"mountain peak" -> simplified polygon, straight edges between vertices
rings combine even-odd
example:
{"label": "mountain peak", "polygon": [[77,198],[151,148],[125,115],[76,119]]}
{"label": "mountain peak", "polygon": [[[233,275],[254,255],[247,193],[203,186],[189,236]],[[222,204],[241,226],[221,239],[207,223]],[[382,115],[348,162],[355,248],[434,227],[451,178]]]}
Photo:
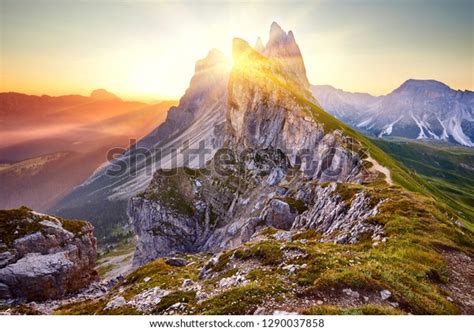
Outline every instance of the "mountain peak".
{"label": "mountain peak", "polygon": [[281,28],[279,24],[275,22],[272,22],[270,29],[270,34],[269,43],[272,42],[277,41],[281,39],[286,37],[286,35],[285,31]]}
{"label": "mountain peak", "polygon": [[297,77],[304,87],[309,90],[310,85],[306,75],[306,71],[303,58],[300,50],[292,31],[286,32],[275,22],[273,22],[270,28],[270,32],[269,39],[262,53],[264,55],[271,58],[277,58],[285,63],[285,65],[292,74]]}
{"label": "mountain peak", "polygon": [[392,92],[395,93],[408,92],[421,91],[448,91],[452,89],[449,86],[439,81],[433,80],[428,80],[408,79],[401,85],[397,89]]}
{"label": "mountain peak", "polygon": [[208,54],[203,58],[198,60],[196,63],[195,71],[197,72],[204,69],[217,66],[220,65],[227,65],[228,61],[226,57],[222,52],[217,49],[214,48],[209,50]]}
{"label": "mountain peak", "polygon": [[294,35],[292,31],[290,30],[287,35],[287,39],[289,42],[293,42],[296,43]]}
{"label": "mountain peak", "polygon": [[197,61],[195,66],[194,73],[200,75],[198,74],[204,73],[206,77],[210,76],[205,73],[207,72],[224,72],[228,71],[229,62],[226,56],[219,50],[215,48],[211,48],[205,57]]}
{"label": "mountain peak", "polygon": [[234,38],[232,44],[232,53],[234,57],[236,56],[240,56],[241,53],[245,53],[247,51],[251,48],[248,42],[243,39],[239,38]]}
{"label": "mountain peak", "polygon": [[269,38],[264,51],[267,56],[277,57],[281,57],[296,56],[301,57],[301,53],[295,39],[294,35],[292,31],[286,33],[277,23],[273,22],[270,29]]}
{"label": "mountain peak", "polygon": [[226,62],[227,60],[226,56],[219,50],[215,48],[211,48],[213,49],[210,49],[205,59],[218,61],[222,62]]}
{"label": "mountain peak", "polygon": [[262,56],[255,50],[255,49],[250,46],[248,42],[240,38],[235,38],[233,39],[232,50],[232,54],[234,62],[234,66],[238,65],[243,61],[247,61],[251,59],[257,58]]}
{"label": "mountain peak", "polygon": [[[211,49],[205,57],[196,61],[194,74],[191,79],[189,86],[185,93],[180,100],[180,106],[187,104],[193,104],[195,101],[205,97],[211,99],[220,93],[220,89],[215,89],[216,82],[222,83],[227,81],[227,77],[230,69],[228,60],[222,52],[216,49]],[[212,90],[219,90],[219,93],[212,92]]]}
{"label": "mountain peak", "polygon": [[104,89],[97,89],[93,91],[92,91],[90,95],[91,98],[98,100],[122,100],[114,94]]}
{"label": "mountain peak", "polygon": [[264,51],[264,46],[262,41],[260,37],[258,37],[254,48],[256,51],[262,54]]}
{"label": "mountain peak", "polygon": [[271,25],[271,31],[274,30],[282,30],[279,24],[275,21],[273,21]]}

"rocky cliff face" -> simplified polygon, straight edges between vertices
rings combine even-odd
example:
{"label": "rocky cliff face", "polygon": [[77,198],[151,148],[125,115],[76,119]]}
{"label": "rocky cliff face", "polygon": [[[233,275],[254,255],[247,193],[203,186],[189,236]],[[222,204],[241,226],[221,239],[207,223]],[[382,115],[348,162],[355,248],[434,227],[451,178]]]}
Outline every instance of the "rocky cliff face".
{"label": "rocky cliff face", "polygon": [[4,302],[27,301],[38,301],[58,298],[87,286],[93,281],[98,280],[98,275],[94,269],[96,257],[96,242],[91,224],[84,221],[71,221],[37,213],[25,207],[15,210],[0,210],[0,301]]}
{"label": "rocky cliff face", "polygon": [[224,249],[238,246],[248,241],[258,231],[268,227],[289,231],[300,231],[313,229],[321,233],[323,241],[342,243],[357,243],[362,235],[379,241],[383,234],[382,227],[366,222],[371,217],[377,214],[382,201],[362,192],[355,192],[347,199],[344,184],[325,184],[315,180],[310,180],[296,168],[292,168],[284,154],[276,156],[273,152],[262,151],[249,154],[244,161],[226,165],[209,165],[207,169],[194,170],[179,168],[174,174],[157,172],[148,189],[140,195],[130,200],[128,212],[137,237],[137,248],[134,259],[134,265],[141,265],[158,257],[172,255],[176,253],[193,253],[201,251],[218,252]]}
{"label": "rocky cliff face", "polygon": [[[198,60],[195,65],[195,72],[185,93],[181,98],[178,106],[170,108],[166,121],[138,143],[138,147],[150,148],[186,130],[193,125],[202,124],[209,124],[211,130],[213,125],[222,122],[225,111],[226,88],[229,74],[229,66],[228,61],[224,55],[216,49],[211,49],[205,58]],[[202,137],[198,135],[192,135],[188,132],[185,136],[190,140],[206,140],[205,132],[201,132]],[[213,147],[210,143],[207,147]]]}
{"label": "rocky cliff face", "polygon": [[[314,229],[322,233],[322,240],[350,243],[357,242],[360,235],[381,236],[381,228],[363,222],[377,213],[378,204],[384,203],[360,193],[349,202],[342,199],[334,184],[326,187],[323,182],[363,182],[374,176],[363,165],[364,155],[358,142],[346,136],[329,122],[324,122],[308,88],[302,57],[291,33],[287,34],[272,24],[269,42],[263,51],[258,52],[241,39],[234,39],[233,50],[234,64],[228,85],[227,112],[222,148],[206,166],[198,170],[182,168],[156,172],[148,188],[129,202],[128,213],[137,237],[137,248],[134,263],[139,265],[159,257],[181,252],[218,251],[239,245],[249,240],[256,231],[268,226],[283,230],[299,230]],[[288,62],[289,54],[293,58]]]}
{"label": "rocky cliff face", "polygon": [[314,104],[302,101],[306,98],[312,100],[311,93],[300,80],[286,64],[272,57],[268,58],[260,55],[243,40],[235,39],[233,48],[234,66],[229,84],[229,94],[228,98],[229,108],[227,115],[228,135],[227,139],[229,146],[237,151],[248,149],[270,149],[281,150],[289,159],[291,166],[297,166],[311,178],[319,178],[323,180],[356,180],[360,170],[360,157],[347,147],[344,136],[339,131],[333,130],[326,124],[318,121],[314,116],[313,110]]}

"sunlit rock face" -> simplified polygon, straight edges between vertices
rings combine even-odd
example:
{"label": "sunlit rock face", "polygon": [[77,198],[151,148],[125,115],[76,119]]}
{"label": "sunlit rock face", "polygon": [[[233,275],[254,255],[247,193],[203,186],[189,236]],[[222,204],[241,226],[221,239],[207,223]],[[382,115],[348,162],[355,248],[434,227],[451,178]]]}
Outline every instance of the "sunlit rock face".
{"label": "sunlit rock face", "polygon": [[291,33],[286,34],[275,24],[271,27],[270,41],[261,53],[249,46],[246,41],[237,38],[233,42],[233,66],[227,88],[227,110],[225,127],[221,135],[222,147],[203,169],[195,170],[177,168],[168,173],[158,170],[147,189],[129,202],[128,213],[137,238],[137,248],[134,260],[136,266],[159,257],[181,252],[209,251],[215,252],[244,243],[250,239],[258,229],[271,226],[284,230],[295,230],[313,228],[323,232],[327,240],[334,240],[337,233],[341,242],[357,242],[360,233],[377,231],[358,222],[364,218],[377,213],[364,195],[360,196],[353,208],[347,212],[346,204],[339,196],[334,187],[330,190],[317,184],[325,181],[360,182],[366,174],[361,165],[361,156],[350,146],[359,144],[354,141],[348,142],[343,133],[326,122],[317,120],[322,113],[309,91],[302,58],[300,63],[302,67],[287,59],[289,55],[302,57]]}
{"label": "sunlit rock face", "polygon": [[314,104],[303,100],[313,100],[310,92],[302,82],[299,75],[294,75],[292,68],[279,60],[262,56],[241,39],[235,39],[233,46],[234,65],[229,83],[228,94],[228,105],[229,109],[227,115],[228,135],[227,139],[228,145],[238,151],[246,149],[275,149],[283,151],[289,159],[292,166],[298,165],[309,177],[325,180],[339,180],[346,181],[357,180],[360,170],[360,160],[358,155],[346,147],[345,138],[339,131],[333,131],[324,124],[314,120],[313,111]]}
{"label": "sunlit rock face", "polygon": [[212,130],[212,126],[224,120],[223,116],[226,111],[226,89],[230,68],[228,60],[219,50],[211,49],[205,58],[198,60],[195,65],[195,72],[186,91],[179,101],[179,105],[170,109],[168,113],[166,121],[138,143],[139,146],[148,148],[161,143],[165,140],[169,139],[196,124],[209,125],[205,128],[201,126],[201,131],[186,132],[188,140],[193,141],[206,140],[205,135]]}
{"label": "sunlit rock face", "polygon": [[270,58],[278,59],[283,62],[286,68],[287,72],[291,74],[305,89],[309,89],[310,85],[306,75],[306,71],[303,58],[292,31],[286,33],[275,21],[271,25],[269,39],[262,54]]}

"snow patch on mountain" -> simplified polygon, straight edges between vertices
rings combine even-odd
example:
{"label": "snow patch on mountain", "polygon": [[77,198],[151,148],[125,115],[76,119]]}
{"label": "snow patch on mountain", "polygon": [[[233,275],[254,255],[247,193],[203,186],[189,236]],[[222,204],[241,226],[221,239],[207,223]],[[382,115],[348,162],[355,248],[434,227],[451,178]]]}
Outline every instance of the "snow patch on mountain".
{"label": "snow patch on mountain", "polygon": [[399,118],[385,127],[379,135],[379,137],[381,137],[385,135],[389,135],[391,134],[393,130],[393,126],[402,119],[403,116],[400,116]]}
{"label": "snow patch on mountain", "polygon": [[312,92],[326,111],[334,116],[364,132],[378,137],[387,136],[397,136],[406,138],[453,142],[474,148],[474,131],[470,128],[474,127],[474,92],[454,90],[445,84],[434,80],[419,80],[409,79],[388,95],[376,97],[363,93],[354,93],[343,91],[327,85],[317,86],[312,86]]}

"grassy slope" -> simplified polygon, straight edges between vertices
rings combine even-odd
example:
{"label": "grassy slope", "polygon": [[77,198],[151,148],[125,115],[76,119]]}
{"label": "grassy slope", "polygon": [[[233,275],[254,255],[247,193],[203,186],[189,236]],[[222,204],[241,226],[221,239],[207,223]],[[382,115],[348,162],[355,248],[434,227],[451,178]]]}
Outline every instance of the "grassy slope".
{"label": "grassy slope", "polygon": [[[166,264],[162,258],[140,267],[103,298],[82,303],[63,306],[56,312],[60,314],[132,314],[139,313],[130,306],[110,311],[104,310],[105,304],[116,295],[122,295],[127,300],[144,291],[158,286],[171,292],[164,302],[167,306],[158,305],[153,313],[159,313],[176,302],[187,302],[186,314],[250,314],[258,307],[272,300],[282,303],[295,302],[294,310],[308,300],[313,302],[325,297],[325,304],[300,312],[307,313],[330,314],[394,314],[398,313],[431,314],[453,314],[458,312],[455,304],[446,299],[449,294],[437,286],[448,281],[447,267],[442,257],[434,248],[438,246],[451,247],[472,252],[469,247],[472,237],[465,237],[445,216],[437,207],[433,200],[397,187],[389,187],[383,182],[370,186],[345,183],[353,194],[362,189],[375,200],[383,199],[388,201],[382,205],[379,214],[369,221],[383,224],[388,241],[377,246],[368,238],[356,244],[343,245],[320,241],[320,235],[312,230],[294,234],[293,241],[289,242],[275,240],[271,237],[274,231],[264,230],[263,234],[267,239],[248,243],[237,248],[225,251],[211,267],[211,278],[200,280],[199,271],[209,260],[209,254],[199,254],[185,256],[191,263],[184,267],[173,267]],[[395,300],[400,303],[400,309],[395,310],[386,304],[370,303],[352,308],[340,307],[328,297],[333,293],[340,293],[343,288],[351,288],[371,297],[377,297],[380,290],[389,289]],[[246,276],[248,284],[224,290],[219,289],[219,280],[232,275],[239,269],[234,267],[245,263],[254,260],[252,269]],[[187,292],[181,286],[185,278],[201,283],[204,291],[216,294],[200,302],[195,299],[196,293]],[[308,266],[290,274],[281,267],[288,264]],[[284,251],[301,252],[300,256],[285,258]]]}
{"label": "grassy slope", "polygon": [[474,150],[470,148],[450,145],[439,145],[427,144],[422,142],[405,140],[389,140],[391,141],[377,139],[373,142],[394,158],[398,160],[411,170],[412,173],[421,177],[432,191],[434,196],[439,200],[444,202],[456,212],[456,214],[466,220],[465,224],[472,232],[474,229],[474,225],[471,220],[474,220]]}

